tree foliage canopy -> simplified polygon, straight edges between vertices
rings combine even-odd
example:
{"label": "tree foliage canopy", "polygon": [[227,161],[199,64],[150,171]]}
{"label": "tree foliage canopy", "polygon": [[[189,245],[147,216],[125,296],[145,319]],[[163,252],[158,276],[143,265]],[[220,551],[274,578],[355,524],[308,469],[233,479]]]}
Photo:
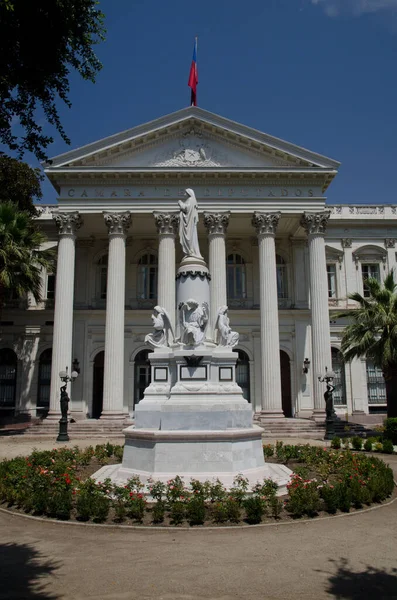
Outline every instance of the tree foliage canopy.
{"label": "tree foliage canopy", "polygon": [[352,322],[344,329],[341,345],[341,349],[345,359],[349,361],[354,358],[366,357],[372,360],[376,366],[382,369],[386,377],[389,370],[395,370],[397,366],[397,283],[394,278],[394,273],[390,272],[387,276],[382,286],[376,279],[369,278],[366,282],[369,292],[368,298],[358,293],[349,294],[349,298],[358,303],[357,309],[340,312],[337,316],[350,318]]}
{"label": "tree foliage canopy", "polygon": [[338,318],[345,317],[350,319],[350,323],[344,330],[341,343],[341,350],[345,360],[349,361],[355,358],[368,358],[378,367],[382,370],[386,385],[387,407],[388,417],[397,416],[397,285],[393,271],[386,276],[383,286],[375,279],[370,278],[365,282],[370,294],[366,298],[358,293],[349,294],[349,298],[358,303],[357,309],[339,312],[336,316]]}
{"label": "tree foliage canopy", "polygon": [[[0,0],[0,141],[21,157],[25,151],[30,151],[40,160],[46,160],[45,148],[53,141],[52,137],[44,134],[42,125],[37,117],[37,108],[43,112],[46,120],[54,126],[65,142],[70,142],[61,124],[55,101],[60,98],[69,106],[69,76],[72,68],[77,70],[84,79],[94,82],[96,75],[102,66],[93,50],[93,45],[104,39],[103,14],[98,8],[96,0]],[[24,135],[16,136],[13,126],[18,119]]]}
{"label": "tree foliage canopy", "polygon": [[17,206],[11,202],[0,203],[0,309],[4,300],[5,292],[14,291],[18,297],[24,297],[28,292],[32,293],[36,301],[40,301],[42,294],[42,269],[52,270],[54,266],[54,260],[55,254],[53,250],[43,250],[42,245],[48,240],[43,233],[39,230],[28,211],[19,211]]}
{"label": "tree foliage canopy", "polygon": [[27,164],[5,155],[0,155],[0,203],[9,201],[13,202],[21,210],[25,210],[33,214],[35,213],[35,209],[33,205],[33,201],[42,198],[41,184],[42,176],[39,169],[33,169]]}

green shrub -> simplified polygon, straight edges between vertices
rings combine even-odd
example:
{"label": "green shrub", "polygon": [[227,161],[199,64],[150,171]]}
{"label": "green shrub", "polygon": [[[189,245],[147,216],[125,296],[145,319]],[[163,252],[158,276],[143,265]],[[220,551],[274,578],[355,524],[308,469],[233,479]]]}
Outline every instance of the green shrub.
{"label": "green shrub", "polygon": [[377,452],[382,452],[383,450],[383,444],[380,442],[375,442],[374,447],[373,445],[373,450]]}
{"label": "green shrub", "polygon": [[383,442],[383,452],[387,454],[393,454],[394,450],[393,443],[391,439],[385,439]]}
{"label": "green shrub", "polygon": [[263,498],[259,496],[255,495],[249,497],[244,500],[243,505],[246,515],[246,521],[250,524],[256,524],[260,523],[265,512],[265,502]]}
{"label": "green shrub", "polygon": [[368,452],[372,451],[372,442],[369,437],[368,439],[365,440],[364,445],[364,450]]}
{"label": "green shrub", "polygon": [[269,503],[270,508],[272,516],[276,519],[279,519],[283,508],[283,502],[278,498],[275,495],[270,498]]}
{"label": "green shrub", "polygon": [[226,506],[227,510],[228,520],[234,523],[238,523],[240,521],[241,517],[241,505],[235,498],[231,497],[229,497],[226,501]]}
{"label": "green shrub", "polygon": [[274,446],[271,444],[265,444],[267,445],[263,445],[263,450],[265,458],[268,457],[273,457],[274,455]]}
{"label": "green shrub", "polygon": [[332,514],[336,513],[336,512],[339,507],[339,487],[331,484],[327,484],[320,488],[320,497],[324,500],[325,506],[326,511]]}
{"label": "green shrub", "polygon": [[275,453],[277,458],[282,461],[285,459],[284,450],[284,446],[283,441],[276,441]]}
{"label": "green shrub", "polygon": [[165,510],[166,506],[164,501],[160,500],[158,500],[154,505],[152,509],[152,519],[154,524],[158,524],[163,522],[164,520],[165,514]]}
{"label": "green shrub", "polygon": [[191,526],[198,525],[203,525],[205,521],[206,514],[206,510],[205,501],[204,497],[198,494],[194,494],[187,500],[186,507],[186,518]]}
{"label": "green shrub", "polygon": [[90,478],[78,485],[76,505],[77,518],[80,520],[86,521],[91,518],[97,522],[103,522],[107,518],[110,507],[110,500],[109,496],[111,484],[108,479],[103,483],[98,483],[94,480]]}
{"label": "green shrub", "polygon": [[389,418],[385,419],[384,428],[384,435],[386,439],[391,440],[394,445],[396,445],[397,443],[397,418],[395,417],[393,418]]}
{"label": "green shrub", "polygon": [[209,498],[212,503],[218,503],[225,499],[226,495],[226,490],[223,485],[221,481],[217,479],[212,483],[210,483],[209,488]]}
{"label": "green shrub", "polygon": [[228,504],[225,500],[214,502],[212,509],[212,518],[215,523],[223,523],[229,520]]}
{"label": "green shrub", "polygon": [[123,457],[123,453],[124,447],[120,445],[115,445],[114,448],[113,454],[116,459],[120,462],[122,462]]}
{"label": "green shrub", "polygon": [[300,517],[305,514],[312,517],[317,513],[320,508],[320,498],[318,490],[318,485],[316,480],[311,481],[305,480],[295,474],[292,478],[291,483],[287,485],[288,493],[287,510],[295,517]]}
{"label": "green shrub", "polygon": [[357,451],[361,450],[363,445],[363,441],[361,437],[357,436],[354,436],[351,440],[352,445],[353,449]]}
{"label": "green shrub", "polygon": [[339,509],[344,512],[349,512],[351,507],[352,501],[352,494],[351,490],[349,486],[346,482],[340,482],[337,486],[337,492],[339,499]]}
{"label": "green shrub", "polygon": [[233,486],[230,490],[229,494],[231,498],[232,498],[241,506],[247,494],[248,488],[248,479],[239,474],[235,477],[233,482]]}
{"label": "green shrub", "polygon": [[332,438],[331,443],[331,448],[336,449],[340,449],[341,447],[341,441],[340,437],[336,436]]}
{"label": "green shrub", "polygon": [[184,502],[178,500],[174,500],[170,505],[169,516],[170,516],[171,524],[178,525],[182,524],[185,518],[185,506]]}

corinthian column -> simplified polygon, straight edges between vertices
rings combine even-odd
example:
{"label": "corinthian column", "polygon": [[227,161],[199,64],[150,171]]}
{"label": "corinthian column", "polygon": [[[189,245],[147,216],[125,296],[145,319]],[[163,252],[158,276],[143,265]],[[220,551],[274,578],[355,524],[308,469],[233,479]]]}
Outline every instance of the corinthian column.
{"label": "corinthian column", "polygon": [[176,295],[175,272],[175,237],[179,223],[179,214],[175,212],[165,213],[153,212],[159,236],[158,261],[158,287],[157,300],[159,305],[166,309],[169,315],[174,333],[175,331],[175,299]]}
{"label": "corinthian column", "polygon": [[61,381],[58,373],[65,370],[67,366],[70,375],[71,371],[73,324],[74,279],[75,263],[75,242],[76,232],[83,223],[79,212],[69,213],[52,213],[57,227],[59,235],[56,278],[55,301],[51,379],[49,418],[60,418],[60,391]]}
{"label": "corinthian column", "polygon": [[124,329],[125,307],[125,245],[126,235],[131,223],[131,216],[128,211],[123,213],[103,213],[109,236],[108,270],[107,279],[106,314],[105,343],[104,381],[103,400],[103,410],[100,418],[109,418],[116,419],[125,417],[124,406]]}
{"label": "corinthian column", "polygon": [[260,282],[261,355],[262,367],[262,416],[266,418],[284,418],[282,407],[280,362],[279,349],[279,329],[277,283],[275,243],[275,234],[281,213],[265,213],[255,212],[252,221],[258,235]]}
{"label": "corinthian column", "polygon": [[315,213],[304,213],[301,219],[301,223],[308,235],[310,271],[311,314],[312,320],[312,361],[314,408],[313,417],[323,419],[325,415],[324,392],[324,384],[318,381],[318,375],[324,373],[325,367],[332,370],[328,299],[328,289],[326,265],[325,242],[324,238],[327,224],[330,215],[330,211]]}
{"label": "corinthian column", "polygon": [[227,305],[226,259],[226,254],[225,237],[229,222],[230,212],[210,213],[204,212],[204,224],[208,231],[209,247],[209,268],[211,277],[210,288],[210,316],[211,334],[214,338],[214,329],[217,318],[218,311],[221,306]]}

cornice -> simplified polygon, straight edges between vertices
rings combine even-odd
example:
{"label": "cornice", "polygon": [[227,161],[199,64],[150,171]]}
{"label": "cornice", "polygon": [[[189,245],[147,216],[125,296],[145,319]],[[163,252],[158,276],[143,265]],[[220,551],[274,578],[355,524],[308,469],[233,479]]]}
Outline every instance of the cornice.
{"label": "cornice", "polygon": [[52,158],[52,164],[57,165],[65,164],[91,156],[96,153],[107,150],[114,149],[121,144],[127,144],[140,138],[150,139],[166,135],[169,130],[182,129],[186,124],[212,128],[214,133],[226,134],[231,138],[240,138],[271,147],[277,152],[289,155],[312,164],[316,164],[322,167],[336,169],[340,166],[339,162],[267,134],[196,107],[189,107],[144,124],[113,135],[82,147]]}

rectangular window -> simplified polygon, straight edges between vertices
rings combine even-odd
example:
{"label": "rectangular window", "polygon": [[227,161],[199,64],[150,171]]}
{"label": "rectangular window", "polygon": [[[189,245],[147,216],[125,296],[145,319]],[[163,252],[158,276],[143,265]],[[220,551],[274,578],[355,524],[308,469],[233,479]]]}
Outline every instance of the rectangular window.
{"label": "rectangular window", "polygon": [[337,296],[336,279],[336,265],[334,264],[327,264],[327,269],[328,291],[328,297],[331,298],[336,298]]}
{"label": "rectangular window", "polygon": [[102,265],[100,268],[100,299],[102,300],[106,300],[107,292],[107,265]]}
{"label": "rectangular window", "polygon": [[367,381],[368,399],[368,403],[372,405],[381,404],[386,404],[387,401],[386,396],[386,387],[382,371],[377,366],[376,368],[371,361],[367,361],[366,369],[367,373]]}
{"label": "rectangular window", "polygon": [[364,297],[369,297],[370,293],[367,285],[366,284],[366,279],[371,278],[375,279],[380,283],[380,273],[379,264],[375,263],[373,264],[367,263],[369,264],[362,264],[362,273],[363,285]]}
{"label": "rectangular window", "polygon": [[55,274],[48,274],[47,277],[47,286],[46,297],[49,301],[55,298]]}

